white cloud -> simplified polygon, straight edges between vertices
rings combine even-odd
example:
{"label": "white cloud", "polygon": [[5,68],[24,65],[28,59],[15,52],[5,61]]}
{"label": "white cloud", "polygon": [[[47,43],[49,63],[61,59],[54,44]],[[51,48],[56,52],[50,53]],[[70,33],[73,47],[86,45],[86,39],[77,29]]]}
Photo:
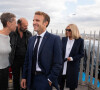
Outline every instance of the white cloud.
{"label": "white cloud", "polygon": [[17,19],[21,17],[24,17],[28,19],[29,23],[29,27],[32,28],[32,22],[35,10],[36,11],[43,11],[49,14],[51,18],[51,22],[50,25],[52,26],[56,26],[53,24],[56,24],[60,22],[60,20],[61,22],[64,14],[62,13],[66,10],[66,6],[65,4],[66,0],[27,0],[29,1],[21,0],[8,0],[10,1],[2,0],[4,1],[0,0],[0,7],[1,13],[4,12],[11,12],[15,14],[16,14],[17,18]]}
{"label": "white cloud", "polygon": [[100,8],[100,1],[96,0],[95,1],[97,2],[91,5],[80,5],[82,6],[79,5],[76,7],[75,14],[71,14],[67,16],[70,18],[67,18],[67,20],[69,23],[73,23],[77,24],[80,29],[80,32],[83,32],[82,29],[86,30],[89,34],[90,30],[93,31],[97,31],[97,33],[100,29],[100,12],[99,14]]}
{"label": "white cloud", "polygon": [[[55,33],[55,30],[59,30],[61,33],[61,30],[65,28],[69,23],[73,23],[77,24],[80,29],[82,28],[86,30],[87,28],[92,29],[99,29],[100,23],[100,12],[99,14],[100,8],[100,0],[95,0],[95,3],[91,5],[78,5],[78,0],[27,0],[29,1],[23,0],[0,0],[0,13],[5,12],[11,12],[15,14],[16,14],[17,18],[17,19],[21,17],[24,17],[28,19],[29,25],[29,30],[33,31],[32,30],[33,28],[32,23],[34,22],[32,22],[35,10],[36,11],[43,11],[49,14],[49,15],[51,19],[50,25],[49,25],[48,29],[50,32],[51,28]],[[77,4],[76,8],[72,14],[69,14],[66,12],[70,11],[70,7],[69,9],[67,5],[66,7],[66,2],[67,4],[70,3],[75,3],[75,5]],[[1,25],[0,27],[1,29]]]}
{"label": "white cloud", "polygon": [[66,0],[69,2],[75,2],[75,3],[79,0]]}
{"label": "white cloud", "polygon": [[96,3],[96,5],[100,5],[100,0],[94,0]]}

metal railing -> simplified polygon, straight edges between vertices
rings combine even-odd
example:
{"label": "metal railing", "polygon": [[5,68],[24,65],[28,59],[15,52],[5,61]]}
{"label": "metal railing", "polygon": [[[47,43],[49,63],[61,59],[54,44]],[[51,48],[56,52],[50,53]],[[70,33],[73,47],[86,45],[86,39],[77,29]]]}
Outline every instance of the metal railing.
{"label": "metal railing", "polygon": [[[96,36],[94,31],[94,36],[93,34],[92,36],[90,31],[90,35],[86,35],[84,31],[84,35],[82,35],[82,38],[84,38],[84,42],[86,40],[89,42],[85,42],[84,48],[85,52],[86,50],[85,55],[84,59],[83,57],[80,63],[79,79],[79,86],[80,88],[81,86],[81,90],[100,90],[100,82],[98,80],[98,73],[100,73],[100,67],[99,69],[100,65],[100,57],[99,59],[100,55],[100,32],[97,39],[97,37]],[[60,35],[61,39],[64,35],[65,36],[63,31],[62,29],[62,33],[58,33],[58,31],[56,31],[55,35],[56,33],[56,35]],[[34,31],[33,34],[34,35],[35,35]],[[52,29],[51,32],[52,34]],[[79,90],[80,90],[80,89],[76,89]],[[99,86],[98,84],[99,82]],[[86,80],[83,80],[84,79]]]}
{"label": "metal railing", "polygon": [[[98,40],[95,36],[96,36],[94,31],[94,36],[95,37],[91,37],[91,31],[89,37],[88,35],[88,41],[89,43],[86,49],[85,47],[86,50],[88,47],[87,60],[85,61],[86,63],[86,67],[85,68],[87,69],[84,70],[84,58],[82,58],[80,65],[80,72],[79,81],[79,85],[83,85],[88,88],[86,89],[88,90],[100,90],[100,83],[98,77],[98,75],[100,72],[99,68],[100,64],[100,57],[99,59],[100,55],[100,51],[99,53],[100,49],[100,32],[99,35]],[[85,73],[85,81],[82,81],[83,73]],[[85,32],[83,36],[83,37],[85,41],[86,35],[85,37]]]}
{"label": "metal railing", "polygon": [[[79,78],[79,86],[80,86],[86,90],[100,90],[100,77],[98,80],[98,73],[100,76],[100,33],[99,31],[99,35],[96,35],[94,31],[94,34],[90,34],[93,32],[89,32],[91,33],[87,35],[86,33],[85,35],[85,31],[83,35],[82,33],[82,37],[84,40],[84,48],[85,52],[86,50],[84,58],[83,57],[80,63],[80,67]],[[55,34],[57,35],[61,35],[59,36],[62,37],[66,35],[64,33],[62,29],[62,33],[58,33],[58,32],[57,30]],[[87,42],[85,42],[86,41],[88,41],[88,45]],[[52,29],[51,32],[52,34]]]}

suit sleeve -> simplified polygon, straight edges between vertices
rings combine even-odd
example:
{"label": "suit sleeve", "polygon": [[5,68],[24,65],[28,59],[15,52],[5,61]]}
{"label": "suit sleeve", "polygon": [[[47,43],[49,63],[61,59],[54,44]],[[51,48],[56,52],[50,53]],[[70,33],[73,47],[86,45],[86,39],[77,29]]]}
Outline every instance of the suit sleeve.
{"label": "suit sleeve", "polygon": [[65,46],[63,45],[65,41],[66,43],[66,37],[62,37],[62,54],[63,62],[67,61],[67,58],[65,58],[65,54],[64,49],[67,49],[63,47]]}
{"label": "suit sleeve", "polygon": [[72,56],[73,60],[73,61],[80,60],[84,55],[84,41],[85,40],[81,39],[79,50],[79,53],[73,57]]}
{"label": "suit sleeve", "polygon": [[59,74],[62,67],[62,49],[60,37],[56,37],[54,41],[54,48],[53,52],[54,54],[53,59],[52,63],[53,61],[52,66],[52,67],[50,75],[48,77],[52,83],[56,83],[55,82],[57,79]]}
{"label": "suit sleeve", "polygon": [[28,43],[27,50],[24,63],[23,67],[22,78],[25,79],[27,78],[28,67],[29,57],[29,49],[30,41],[32,40],[29,39]]}

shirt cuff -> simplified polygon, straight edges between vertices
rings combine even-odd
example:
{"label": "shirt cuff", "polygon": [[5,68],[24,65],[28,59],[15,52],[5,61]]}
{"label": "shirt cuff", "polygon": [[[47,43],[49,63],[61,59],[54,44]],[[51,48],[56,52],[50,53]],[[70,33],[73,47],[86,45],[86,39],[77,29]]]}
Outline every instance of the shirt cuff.
{"label": "shirt cuff", "polygon": [[48,77],[48,81],[52,83],[50,79]]}
{"label": "shirt cuff", "polygon": [[73,58],[71,57],[70,56],[71,60],[69,61],[73,61]]}

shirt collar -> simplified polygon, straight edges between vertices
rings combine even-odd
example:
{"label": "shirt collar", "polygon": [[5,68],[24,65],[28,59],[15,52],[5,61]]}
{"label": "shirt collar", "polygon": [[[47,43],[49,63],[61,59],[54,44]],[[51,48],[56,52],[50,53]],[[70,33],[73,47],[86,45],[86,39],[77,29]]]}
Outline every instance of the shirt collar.
{"label": "shirt collar", "polygon": [[38,35],[37,33],[37,36],[41,36],[43,38],[46,32],[46,29],[42,34]]}

